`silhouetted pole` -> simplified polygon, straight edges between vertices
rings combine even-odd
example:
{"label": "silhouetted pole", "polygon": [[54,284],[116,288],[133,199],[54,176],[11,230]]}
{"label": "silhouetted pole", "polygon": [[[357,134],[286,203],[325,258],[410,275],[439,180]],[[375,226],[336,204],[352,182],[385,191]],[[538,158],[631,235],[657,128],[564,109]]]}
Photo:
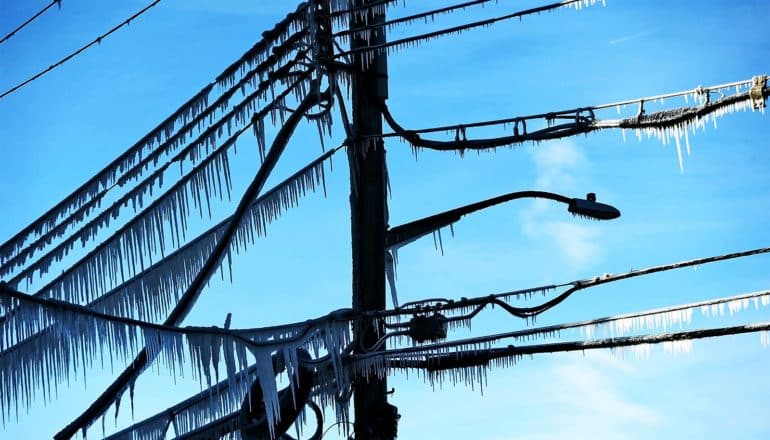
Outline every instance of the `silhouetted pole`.
{"label": "silhouetted pole", "polygon": [[[386,176],[385,154],[383,140],[370,136],[382,134],[381,104],[387,97],[387,73],[386,56],[384,52],[379,54],[361,52],[354,54],[352,81],[352,118],[354,142],[348,151],[351,179],[351,197],[352,269],[353,309],[357,311],[385,310],[385,234],[387,225]],[[353,382],[355,420],[354,425],[355,439],[389,440],[395,438],[395,408],[387,404],[386,379],[358,377]],[[355,350],[359,352],[365,347],[371,346],[379,339],[377,329],[370,323],[357,324],[354,334],[357,340]],[[384,29],[371,29],[368,40],[357,33],[352,34],[351,50],[385,42]],[[385,22],[385,12],[379,14],[368,13],[364,18],[355,13],[350,28],[359,28],[369,24]],[[356,0],[355,5],[360,8],[374,2],[371,0]]]}

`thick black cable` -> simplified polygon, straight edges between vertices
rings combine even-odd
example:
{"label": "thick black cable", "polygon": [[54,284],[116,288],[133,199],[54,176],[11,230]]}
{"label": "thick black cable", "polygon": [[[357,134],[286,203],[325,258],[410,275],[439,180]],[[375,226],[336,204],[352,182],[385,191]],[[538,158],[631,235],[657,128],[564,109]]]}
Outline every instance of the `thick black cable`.
{"label": "thick black cable", "polygon": [[91,47],[95,45],[101,44],[102,40],[123,27],[128,25],[133,20],[137,18],[158,4],[162,0],[156,0],[137,12],[121,23],[115,26],[89,43],[85,45],[53,64],[24,81],[14,86],[0,94],[0,99],[5,97],[34,81],[80,54]]}
{"label": "thick black cable", "polygon": [[55,5],[58,5],[61,9],[61,0],[53,0],[43,8],[2,38],[0,40],[0,44],[4,43],[22,29],[28,25],[39,17],[48,10]]}
{"label": "thick black cable", "polygon": [[556,139],[590,132],[598,128],[591,124],[594,120],[592,112],[587,112],[585,117],[579,113],[574,116],[574,122],[553,125],[536,131],[519,133],[517,127],[512,135],[494,138],[478,139],[467,139],[464,134],[465,126],[457,126],[458,133],[454,141],[439,141],[422,139],[417,132],[405,129],[398,124],[391,114],[387,105],[382,105],[382,112],[386,121],[393,131],[415,147],[423,148],[441,151],[449,151],[480,150],[512,145],[529,141],[538,141]]}
{"label": "thick black cable", "polygon": [[[731,96],[727,96],[706,103],[649,113],[643,113],[636,117],[617,120],[601,120],[595,118],[594,112],[603,109],[647,102],[696,93],[697,89],[660,95],[570,109],[553,112],[543,113],[489,120],[477,121],[451,125],[427,127],[418,129],[405,129],[396,123],[401,130],[376,136],[381,138],[410,136],[423,142],[433,142],[414,137],[414,135],[441,132],[460,132],[466,129],[513,124],[515,129],[520,124],[526,133],[526,121],[544,119],[552,122],[558,120],[574,120],[583,119],[583,123],[592,122],[596,129],[615,128],[627,128],[631,129],[653,127],[658,127],[664,124],[675,124],[707,115],[721,108],[734,104],[743,99],[749,98],[748,91]],[[740,85],[750,85],[753,80],[747,80],[701,88],[706,91],[710,90],[736,87]],[[770,93],[770,89],[766,86],[762,91],[763,97],[767,98]]]}
{"label": "thick black cable", "polygon": [[[578,291],[596,286],[626,279],[671,270],[756,255],[770,253],[770,248],[766,247],[720,255],[701,258],[675,263],[655,266],[621,273],[613,275],[606,275],[584,280],[556,285],[545,286],[538,288],[456,300],[447,300],[440,304],[424,306],[418,306],[412,309],[398,309],[379,312],[382,317],[421,313],[427,314],[449,310],[474,307],[471,313],[449,319],[453,321],[472,318],[488,305],[498,305],[511,315],[522,318],[532,318],[556,306]],[[552,299],[536,306],[528,307],[513,307],[500,299],[511,295],[549,289],[571,284],[571,287]],[[388,324],[388,328],[406,328],[407,323]]]}

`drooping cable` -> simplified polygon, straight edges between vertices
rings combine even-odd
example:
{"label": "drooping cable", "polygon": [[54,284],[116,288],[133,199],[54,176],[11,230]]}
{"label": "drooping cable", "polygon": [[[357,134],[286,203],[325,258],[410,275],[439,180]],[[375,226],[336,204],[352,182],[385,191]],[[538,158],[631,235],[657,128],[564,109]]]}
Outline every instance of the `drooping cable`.
{"label": "drooping cable", "polygon": [[[450,349],[462,349],[470,347],[478,347],[507,339],[512,339],[520,341],[528,341],[534,338],[551,338],[559,336],[562,331],[573,329],[596,329],[597,326],[614,324],[610,331],[614,337],[620,337],[629,333],[646,329],[662,327],[664,331],[669,331],[670,327],[682,325],[690,320],[692,311],[700,309],[703,314],[709,316],[720,316],[724,311],[723,306],[728,305],[731,314],[751,306],[752,304],[766,306],[770,305],[770,291],[766,290],[751,293],[719,298],[697,302],[618,315],[603,318],[550,325],[458,340],[393,349],[389,350],[391,355],[413,355],[430,351],[439,352],[445,352]],[[375,357],[377,353],[371,353],[360,357]],[[590,336],[594,331],[585,331]]]}
{"label": "drooping cable", "polygon": [[0,44],[5,42],[25,27],[31,23],[55,5],[58,5],[61,9],[61,0],[52,0],[50,3],[37,12],[31,17],[0,39]]}

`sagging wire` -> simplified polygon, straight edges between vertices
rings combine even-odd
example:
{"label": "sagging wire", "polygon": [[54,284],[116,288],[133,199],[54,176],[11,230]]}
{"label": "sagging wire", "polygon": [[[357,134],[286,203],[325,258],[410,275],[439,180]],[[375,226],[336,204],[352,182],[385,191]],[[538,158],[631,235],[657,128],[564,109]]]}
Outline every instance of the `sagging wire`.
{"label": "sagging wire", "polygon": [[[273,84],[274,79],[267,79],[261,83],[255,91],[209,127],[163,164],[159,166],[152,172],[119,198],[50,251],[36,260],[40,261],[53,254],[70,248],[78,239],[83,245],[109,218],[116,218],[122,208],[130,206],[136,207],[137,203],[131,203],[142,199],[142,195],[157,182],[162,182],[164,173],[173,165],[182,163],[189,158],[198,155],[197,151],[208,144],[212,136],[227,127],[229,129],[231,121],[241,110],[242,105],[251,102],[266,92]],[[0,269],[7,270],[11,267],[23,265],[26,259],[32,256],[35,251],[44,249],[56,237],[64,234],[68,226],[81,220],[90,210],[95,208],[110,191],[125,184],[124,179],[120,179],[112,185],[104,188],[90,201],[84,204],[61,222],[24,247],[13,257],[5,262]],[[232,144],[231,138],[212,150],[192,168],[186,174],[182,173],[179,181],[169,189],[168,193],[173,192],[182,182],[186,182],[204,168],[225,149],[229,149]],[[162,150],[156,150],[143,158],[136,166],[143,167],[157,161]],[[230,136],[237,137],[254,123],[251,122]],[[178,132],[160,147],[176,141],[182,132]],[[289,86],[288,90],[292,90],[299,84],[295,83]],[[189,123],[193,124],[201,120],[196,118]],[[214,108],[219,104],[215,102],[210,108]],[[200,118],[204,118],[206,113],[201,113]]]}
{"label": "sagging wire", "polygon": [[590,108],[576,110],[574,114],[566,113],[556,113],[547,115],[550,121],[561,119],[568,119],[574,122],[558,124],[550,123],[549,127],[529,132],[527,131],[526,118],[517,118],[512,121],[514,125],[514,135],[483,139],[467,139],[466,132],[468,125],[463,124],[454,127],[456,133],[454,141],[443,141],[427,140],[420,137],[417,131],[404,129],[395,120],[391,114],[387,105],[383,104],[381,108],[383,116],[395,134],[406,140],[415,148],[424,148],[442,151],[448,151],[481,150],[513,145],[527,141],[538,141],[555,139],[589,132],[598,129],[594,126],[595,116]]}
{"label": "sagging wire", "polygon": [[[446,318],[455,321],[472,318],[489,305],[499,305],[508,313],[519,318],[532,319],[559,304],[576,292],[592,287],[626,279],[660,272],[761,254],[770,253],[770,248],[759,248],[750,250],[721,255],[695,259],[674,263],[649,267],[617,274],[606,274],[589,279],[556,285],[545,286],[538,288],[470,298],[464,298],[455,301],[449,300],[438,304],[423,306],[418,303],[413,307],[380,312],[381,316],[388,317],[403,315],[426,315],[450,310],[474,308],[468,315]],[[500,300],[502,298],[539,291],[544,291],[567,285],[572,286],[554,298],[539,305],[531,307],[514,307]],[[409,325],[405,323],[388,323],[387,328],[403,328]]]}
{"label": "sagging wire", "polygon": [[[666,99],[677,97],[691,97],[696,98],[705,94],[718,92],[724,95],[724,91],[730,89],[739,90],[743,87],[750,87],[759,84],[758,91],[754,91],[754,99],[766,98],[768,94],[766,83],[767,75],[758,75],[750,79],[726,83],[705,87],[699,86],[693,89],[602,104],[537,114],[490,120],[468,122],[450,125],[429,127],[417,129],[404,129],[399,127],[401,132],[397,131],[376,136],[382,138],[399,137],[439,132],[454,132],[457,137],[461,137],[466,129],[491,126],[508,125],[513,125],[514,132],[529,133],[526,125],[527,121],[544,119],[549,125],[558,119],[569,119],[585,123],[590,122],[598,128],[620,128],[620,121],[626,121],[629,125],[634,118],[604,121],[591,116],[597,111],[612,108],[619,109],[631,105],[640,105],[640,110],[637,114],[637,118],[641,116],[649,119],[651,115],[644,111],[644,103],[655,102],[662,102]],[[724,97],[718,101],[704,100],[700,107],[696,107],[702,116],[704,112],[713,111],[719,109],[714,105],[726,105],[725,99],[731,97]],[[741,99],[748,98],[746,94],[737,93]],[[673,123],[679,122],[672,119]]]}
{"label": "sagging wire", "polygon": [[[487,344],[505,339],[523,340],[538,336],[554,336],[559,335],[561,331],[578,328],[591,328],[603,324],[632,320],[655,315],[671,314],[685,310],[692,310],[700,308],[702,310],[718,310],[720,305],[734,303],[742,304],[761,299],[763,305],[770,304],[770,291],[766,290],[752,293],[743,294],[686,304],[600,318],[584,321],[579,321],[532,328],[446,342],[394,349],[385,352],[391,355],[408,355],[429,350],[442,351],[453,348],[475,346],[482,344]],[[353,358],[371,357],[373,355],[352,355]],[[622,338],[617,335],[613,339]]]}

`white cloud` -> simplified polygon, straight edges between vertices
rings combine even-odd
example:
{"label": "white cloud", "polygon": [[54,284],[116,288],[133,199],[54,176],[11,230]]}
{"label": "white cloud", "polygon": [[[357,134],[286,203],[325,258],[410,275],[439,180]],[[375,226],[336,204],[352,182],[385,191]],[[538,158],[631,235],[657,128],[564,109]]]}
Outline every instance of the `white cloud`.
{"label": "white cloud", "polygon": [[[574,268],[578,269],[596,262],[600,259],[599,232],[595,225],[587,225],[584,221],[572,219],[565,220],[564,206],[555,204],[547,200],[536,200],[523,216],[522,225],[524,234],[532,239],[544,239],[554,246],[565,260]],[[583,153],[574,143],[567,141],[546,143],[534,151],[533,158],[537,173],[535,189],[550,191],[570,196],[581,196],[585,188],[584,183],[589,164]]]}
{"label": "white cloud", "polygon": [[548,411],[541,423],[533,424],[511,435],[507,434],[493,438],[498,440],[519,439],[536,440],[613,438],[618,439],[646,438],[645,432],[653,431],[663,423],[663,415],[654,408],[628,398],[620,388],[621,379],[637,374],[633,366],[606,353],[595,353],[583,358],[571,357],[565,362],[563,357],[548,368],[530,385],[537,388],[537,394],[529,399],[528,404],[540,408],[553,408],[558,410]]}
{"label": "white cloud", "polygon": [[632,389],[646,378],[644,371],[636,369],[633,362],[617,358],[606,352],[588,352],[583,356],[579,354],[561,354],[550,357],[538,356],[534,361],[520,360],[516,366],[504,370],[490,371],[483,395],[462,385],[449,385],[431,392],[424,388],[414,386],[415,378],[410,378],[409,387],[400,386],[399,379],[391,380],[397,391],[394,398],[406,419],[403,426],[403,438],[444,438],[448,439],[477,438],[496,440],[616,439],[636,439],[651,438],[666,425],[665,412],[656,408],[655,403],[644,401],[650,397],[636,397]]}

